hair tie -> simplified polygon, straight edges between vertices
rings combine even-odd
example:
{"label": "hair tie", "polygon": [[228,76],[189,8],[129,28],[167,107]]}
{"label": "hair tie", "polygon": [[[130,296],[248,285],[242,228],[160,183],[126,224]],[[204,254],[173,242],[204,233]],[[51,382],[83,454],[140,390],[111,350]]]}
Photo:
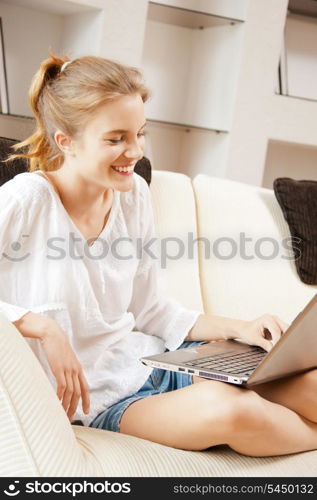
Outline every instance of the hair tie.
{"label": "hair tie", "polygon": [[64,62],[62,66],[61,67],[60,71],[63,72],[72,61],[71,60],[69,61]]}

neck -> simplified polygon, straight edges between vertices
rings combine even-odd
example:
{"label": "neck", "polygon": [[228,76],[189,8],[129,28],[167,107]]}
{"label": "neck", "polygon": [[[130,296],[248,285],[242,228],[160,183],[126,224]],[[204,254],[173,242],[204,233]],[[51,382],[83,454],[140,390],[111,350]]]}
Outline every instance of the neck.
{"label": "neck", "polygon": [[66,169],[62,167],[57,172],[49,172],[48,176],[61,200],[62,203],[67,211],[77,218],[85,218],[89,219],[93,214],[98,213],[106,207],[112,199],[113,192],[112,188],[103,188],[93,183],[90,183],[76,174],[75,176],[71,169]]}

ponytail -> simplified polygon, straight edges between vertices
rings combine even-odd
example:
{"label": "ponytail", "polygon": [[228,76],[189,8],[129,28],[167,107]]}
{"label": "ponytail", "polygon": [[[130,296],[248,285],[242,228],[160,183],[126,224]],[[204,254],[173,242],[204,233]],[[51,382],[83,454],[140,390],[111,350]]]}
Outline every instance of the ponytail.
{"label": "ponytail", "polygon": [[59,167],[63,157],[62,153],[57,147],[53,138],[48,136],[47,127],[44,120],[42,100],[43,92],[46,86],[59,75],[62,66],[68,59],[61,59],[50,53],[50,57],[42,62],[38,70],[32,80],[29,92],[29,104],[36,121],[36,131],[27,139],[14,145],[13,148],[16,152],[21,149],[28,152],[22,152],[10,155],[7,161],[9,161],[19,157],[27,159],[29,164],[29,170],[32,171],[39,169],[48,171],[53,170]]}

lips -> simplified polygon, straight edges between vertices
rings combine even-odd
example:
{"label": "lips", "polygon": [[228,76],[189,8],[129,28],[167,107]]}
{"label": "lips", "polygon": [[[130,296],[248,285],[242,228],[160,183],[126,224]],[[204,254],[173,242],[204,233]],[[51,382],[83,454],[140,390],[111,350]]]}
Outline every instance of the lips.
{"label": "lips", "polygon": [[121,168],[132,167],[136,164],[127,164],[125,165],[110,165],[115,168]]}
{"label": "lips", "polygon": [[114,166],[114,165],[110,167],[116,172],[116,173],[124,175],[132,175],[134,171],[134,165],[132,165],[128,167],[122,167]]}

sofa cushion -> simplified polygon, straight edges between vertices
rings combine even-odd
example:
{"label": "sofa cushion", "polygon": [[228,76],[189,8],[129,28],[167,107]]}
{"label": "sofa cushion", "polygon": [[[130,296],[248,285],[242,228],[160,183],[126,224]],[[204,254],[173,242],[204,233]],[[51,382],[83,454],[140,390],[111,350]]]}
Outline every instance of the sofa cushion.
{"label": "sofa cushion", "polygon": [[[13,160],[9,162],[4,162],[10,154],[14,153],[12,146],[18,142],[17,140],[8,138],[0,137],[0,186],[12,178],[19,173],[27,171],[27,161],[22,158],[18,158]],[[137,162],[135,168],[135,172],[144,178],[150,186],[151,180],[151,164],[149,160],[145,157]]]}
{"label": "sofa cushion", "polygon": [[292,237],[292,245],[295,257],[295,264],[300,280],[307,284],[312,285],[317,285],[317,182],[310,180],[296,180],[289,178],[276,178],[273,185],[275,194],[284,216],[289,226]]}
{"label": "sofa cushion", "polygon": [[161,253],[160,271],[161,289],[167,295],[177,300],[185,307],[203,311],[199,277],[199,270],[197,244],[191,244],[191,238],[196,239],[197,237],[195,200],[191,181],[189,177],[183,174],[158,170],[154,170],[151,185],[151,193],[156,233]]}
{"label": "sofa cushion", "polygon": [[[198,236],[206,240],[201,242],[200,261],[201,285],[205,312],[236,318],[251,320],[265,313],[274,314],[290,323],[311,298],[317,288],[305,284],[300,280],[296,271],[290,240],[291,236],[288,225],[272,189],[249,185],[231,180],[200,174],[193,181],[196,200],[198,223]],[[206,252],[207,242],[211,246],[210,256]]]}

